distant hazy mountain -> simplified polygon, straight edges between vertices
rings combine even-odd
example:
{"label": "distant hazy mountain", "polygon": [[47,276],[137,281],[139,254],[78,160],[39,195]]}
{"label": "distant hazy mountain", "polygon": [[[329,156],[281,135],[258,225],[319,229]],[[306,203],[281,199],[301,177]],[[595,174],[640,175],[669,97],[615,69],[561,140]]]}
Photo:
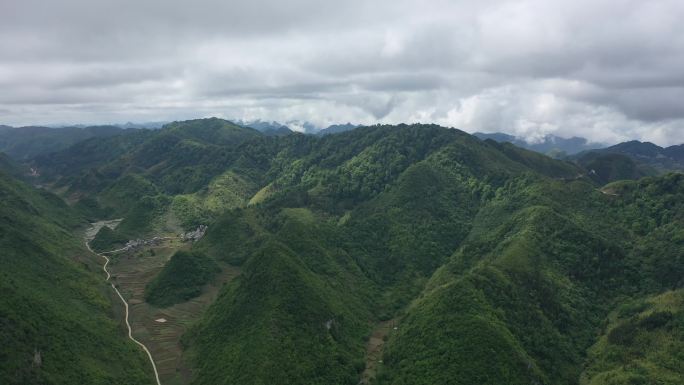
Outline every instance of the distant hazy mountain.
{"label": "distant hazy mountain", "polygon": [[348,122],[349,123],[343,124],[336,124],[328,126],[328,127],[318,131],[317,135],[325,135],[339,133],[348,131],[360,127],[359,125],[352,124]]}
{"label": "distant hazy mountain", "polygon": [[288,135],[293,133],[295,132],[291,130],[286,126],[282,126],[278,128],[268,129],[266,129],[262,131],[261,132],[266,135],[271,136],[281,136]]}
{"label": "distant hazy mountain", "polygon": [[125,129],[157,129],[162,128],[166,124],[170,122],[166,121],[159,121],[157,122],[146,122],[138,123],[128,122],[121,124],[115,124],[115,126]]}
{"label": "distant hazy mountain", "polygon": [[500,142],[509,142],[524,148],[559,158],[589,150],[606,147],[605,144],[589,142],[586,138],[579,137],[565,138],[553,135],[546,135],[541,142],[533,143],[529,143],[523,139],[504,133],[474,133],[475,136],[481,139],[491,139]]}
{"label": "distant hazy mountain", "polygon": [[236,120],[234,123],[241,126],[255,129],[267,135],[272,136],[280,136],[287,135],[293,133],[286,125],[279,123],[275,121],[267,121],[257,120],[251,121]]}
{"label": "distant hazy mountain", "polygon": [[293,132],[301,132],[306,134],[321,135],[325,135],[343,132],[351,130],[360,127],[360,125],[354,124],[348,122],[344,124],[334,124],[324,128],[319,127],[312,123],[307,121],[292,120],[285,123],[281,123],[276,121],[263,121],[258,119],[253,121],[239,120],[233,120],[234,123],[244,127],[249,127],[257,130],[267,135],[271,135],[280,136],[289,134]]}
{"label": "distant hazy mountain", "polygon": [[95,137],[106,137],[116,135],[125,131],[124,129],[114,126],[67,127],[55,128],[35,126],[20,127],[0,126],[0,152],[3,152],[15,159],[20,160],[28,159],[36,156],[46,154],[64,149],[80,141]]}
{"label": "distant hazy mountain", "polygon": [[638,163],[652,168],[659,172],[674,171],[684,171],[684,144],[676,145],[664,148],[649,142],[641,142],[637,140],[620,143],[606,148],[590,151],[580,154],[576,157],[581,163],[588,159],[595,158],[599,155],[615,154],[625,156]]}
{"label": "distant hazy mountain", "polygon": [[676,145],[664,148],[649,142],[642,142],[634,140],[634,141],[625,142],[600,150],[604,152],[619,153],[643,159],[650,159],[654,158],[663,160],[667,159],[676,162],[680,162],[684,161],[684,144]]}

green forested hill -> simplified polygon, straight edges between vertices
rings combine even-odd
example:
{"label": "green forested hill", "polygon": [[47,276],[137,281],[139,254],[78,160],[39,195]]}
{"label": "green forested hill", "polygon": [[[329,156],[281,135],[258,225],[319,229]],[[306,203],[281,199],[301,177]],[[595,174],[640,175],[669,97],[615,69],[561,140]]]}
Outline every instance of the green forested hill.
{"label": "green forested hill", "polygon": [[120,134],[126,131],[118,127],[112,126],[68,127],[55,128],[35,126],[23,127],[18,127],[0,126],[0,152],[4,152],[16,159],[21,160],[26,160],[37,156],[44,155],[63,150],[76,143],[93,137],[102,138]]}
{"label": "green forested hill", "polygon": [[34,189],[0,171],[0,294],[0,384],[70,384],[77,383],[100,384],[151,384],[153,379],[149,363],[139,348],[125,339],[124,331],[112,317],[113,305],[109,298],[109,287],[105,284],[98,264],[92,263],[80,240],[71,233],[83,220],[59,198],[47,192]]}
{"label": "green forested hill", "polygon": [[0,152],[0,171],[10,176],[21,179],[25,171],[24,167],[20,164],[15,161],[4,153]]}
{"label": "green forested hill", "polygon": [[[376,382],[386,384],[576,384],[637,378],[640,383],[681,383],[684,378],[676,369],[684,364],[678,342],[658,352],[657,341],[682,338],[676,330],[682,304],[670,299],[668,314],[653,316],[645,306],[625,316],[620,309],[634,303],[660,303],[684,285],[684,175],[674,174],[604,184],[609,181],[637,178],[649,174],[626,159],[593,158],[591,166],[560,161],[507,144],[481,140],[457,130],[430,125],[373,126],[321,137],[299,135],[269,136],[216,119],[173,123],[162,130],[112,139],[112,150],[76,167],[64,167],[66,152],[35,160],[46,181],[65,191],[83,215],[126,217],[109,239],[122,239],[208,223],[208,234],[192,247],[192,254],[241,267],[242,275],[225,286],[213,304],[183,337],[196,384],[357,384],[367,363],[366,343],[375,326],[389,319],[399,325],[389,333]],[[150,289],[150,296],[178,301],[192,284],[183,283],[205,270],[181,258],[166,266]],[[92,141],[74,145],[68,151],[105,146]],[[623,328],[629,337],[615,339]],[[665,354],[671,360],[656,364]]]}
{"label": "green forested hill", "polygon": [[684,171],[684,145],[676,145],[664,148],[649,142],[627,141],[610,147],[582,152],[571,157],[591,169],[595,169],[599,175],[613,175],[611,180],[633,178],[636,170],[638,176],[676,171],[680,172]]}
{"label": "green forested hill", "polygon": [[684,297],[681,289],[674,291],[668,291],[658,295],[623,303],[609,315],[602,334],[595,344],[589,349],[586,367],[580,378],[580,384],[603,385],[642,383],[677,384],[681,383],[684,370],[681,362],[684,351]]}
{"label": "green forested hill", "polygon": [[178,303],[186,301],[198,295],[201,291],[202,287],[210,281],[220,270],[216,263],[211,259],[200,253],[183,251],[179,251],[174,254],[166,265],[164,269],[147,287],[145,291],[145,297],[147,302],[153,305],[161,307],[166,307]]}

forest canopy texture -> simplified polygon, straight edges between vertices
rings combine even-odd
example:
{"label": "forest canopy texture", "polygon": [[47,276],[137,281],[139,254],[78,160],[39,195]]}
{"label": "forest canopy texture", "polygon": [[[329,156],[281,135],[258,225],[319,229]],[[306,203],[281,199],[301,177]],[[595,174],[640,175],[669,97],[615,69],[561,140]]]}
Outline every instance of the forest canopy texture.
{"label": "forest canopy texture", "polygon": [[[29,164],[41,170],[39,182],[55,187],[72,205],[2,173],[2,271],[0,309],[3,383],[63,383],[82,372],[96,383],[126,375],[125,383],[142,382],[140,354],[114,335],[102,294],[90,271],[68,258],[83,251],[68,230],[90,220],[124,218],[115,230],[105,230],[97,237],[101,249],[138,237],[152,236],[173,226],[188,230],[208,224],[207,234],[186,251],[177,251],[146,289],[146,301],[162,308],[197,297],[225,263],[240,268],[240,275],[222,288],[215,301],[182,337],[196,384],[358,384],[368,364],[367,343],[374,329],[385,320],[393,321],[373,381],[378,384],[522,384],[684,384],[684,175],[670,170],[653,170],[626,156],[593,156],[582,161],[558,160],[505,143],[479,139],[459,130],[430,125],[371,126],[319,137],[299,134],[270,136],[216,118],[172,123],[157,131],[140,130],[86,139],[62,150],[32,157]],[[47,355],[74,349],[73,338],[84,338],[98,352],[78,351],[92,358],[68,371],[30,365],[35,348]],[[83,297],[76,306],[59,306],[73,300],[73,292]],[[105,346],[121,358],[104,353]],[[103,318],[80,317],[85,312]]]}

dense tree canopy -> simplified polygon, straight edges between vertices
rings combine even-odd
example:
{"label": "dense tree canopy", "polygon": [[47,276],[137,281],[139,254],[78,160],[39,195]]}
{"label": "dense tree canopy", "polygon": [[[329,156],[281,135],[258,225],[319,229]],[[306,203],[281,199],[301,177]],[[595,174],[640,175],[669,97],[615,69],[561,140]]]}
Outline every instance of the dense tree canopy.
{"label": "dense tree canopy", "polygon": [[[147,302],[164,307],[196,297],[224,263],[241,267],[241,276],[224,286],[213,304],[182,338],[193,364],[193,382],[199,384],[357,384],[367,363],[365,346],[375,325],[390,319],[398,325],[388,336],[375,382],[383,384],[521,384],[682,383],[681,327],[684,266],[684,175],[675,173],[662,175],[621,154],[596,154],[573,163],[433,125],[372,126],[320,137],[297,134],[270,136],[217,119],[177,122],[157,132],[142,132],[84,141],[66,150],[32,160],[43,172],[41,181],[58,187],[75,202],[68,215],[98,218],[105,216],[125,217],[116,231],[103,230],[96,240],[108,245],[130,238],[209,225],[207,235],[188,250],[176,253],[147,288]],[[670,338],[673,342],[660,351],[656,345]],[[17,209],[26,203],[19,200],[7,204]]]}

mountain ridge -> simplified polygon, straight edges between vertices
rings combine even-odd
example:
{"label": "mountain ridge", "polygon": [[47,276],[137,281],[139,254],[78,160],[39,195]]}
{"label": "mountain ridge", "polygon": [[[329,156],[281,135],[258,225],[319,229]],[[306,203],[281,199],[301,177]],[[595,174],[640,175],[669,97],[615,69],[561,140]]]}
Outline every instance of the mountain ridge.
{"label": "mountain ridge", "polygon": [[[149,295],[164,306],[200,297],[217,266],[230,266],[241,273],[226,285],[181,338],[194,384],[234,383],[357,384],[366,375],[378,384],[483,383],[593,385],[610,375],[617,354],[628,359],[641,340],[629,335],[656,341],[669,337],[677,347],[684,339],[673,325],[684,313],[684,304],[672,303],[671,315],[654,316],[642,309],[627,318],[612,318],[630,303],[663,301],[669,291],[682,289],[684,270],[684,174],[656,172],[646,177],[643,165],[622,154],[607,154],[616,158],[592,158],[593,164],[557,159],[507,143],[481,139],[457,129],[417,124],[363,126],[332,135],[270,135],[220,119],[202,119],[172,123],[159,130],[144,130],[107,138],[92,138],[61,151],[33,159],[41,174],[38,180],[70,200],[74,214],[91,218],[124,217],[118,227],[103,236],[102,242],[168,236],[207,225],[204,237],[181,246],[183,253],[150,278]],[[649,371],[624,367],[615,381],[643,381],[659,378],[683,378],[684,373],[671,373],[648,351]],[[152,255],[153,249],[143,249],[121,260],[134,264]],[[381,344],[370,338],[375,327],[392,323]]]}

